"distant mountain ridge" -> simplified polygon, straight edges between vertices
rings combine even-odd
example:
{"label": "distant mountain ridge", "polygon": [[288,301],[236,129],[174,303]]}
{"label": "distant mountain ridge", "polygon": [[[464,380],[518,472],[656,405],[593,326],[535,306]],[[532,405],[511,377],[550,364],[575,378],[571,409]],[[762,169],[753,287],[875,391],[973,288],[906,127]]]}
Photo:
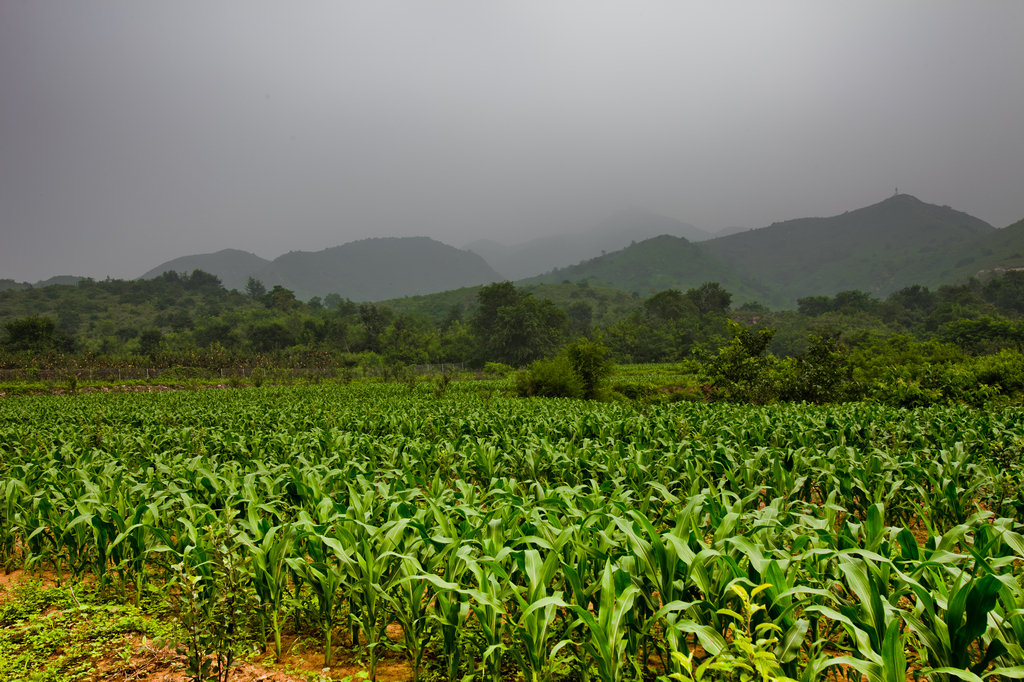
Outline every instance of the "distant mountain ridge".
{"label": "distant mountain ridge", "polygon": [[934,286],[953,278],[959,250],[996,232],[995,228],[982,220],[948,207],[928,204],[910,195],[899,194],[867,207],[824,218],[801,218],[710,240],[700,245],[707,253],[773,290],[773,304],[792,305],[798,297],[813,295],[831,295],[840,291],[856,289],[882,296],[913,284]]}
{"label": "distant mountain ridge", "polygon": [[646,297],[658,291],[669,289],[684,290],[697,287],[706,282],[714,281],[743,300],[764,299],[770,292],[734,269],[708,254],[700,246],[680,237],[663,235],[632,244],[621,250],[600,256],[573,266],[557,269],[541,276],[522,280],[521,284],[556,283],[567,280],[571,282],[585,280],[596,285],[615,288]]}
{"label": "distant mountain ridge", "polygon": [[502,244],[492,240],[479,240],[466,244],[464,248],[479,254],[496,270],[506,278],[516,280],[541,275],[555,268],[565,267],[626,247],[632,242],[642,241],[660,235],[669,235],[695,241],[710,239],[712,235],[689,224],[648,211],[634,208],[617,212],[589,230],[542,237],[511,245]]}
{"label": "distant mountain ridge", "polygon": [[[369,239],[314,253],[293,251],[270,262],[242,251],[227,251],[173,260],[146,273],[153,277],[167,269],[187,271],[197,268],[214,273],[230,288],[244,288],[247,277],[256,276],[268,287],[281,283],[302,298],[334,292],[355,300],[375,301],[440,292],[512,278],[523,284],[591,281],[597,285],[643,295],[668,288],[686,289],[714,280],[733,293],[735,304],[754,300],[776,308],[793,308],[799,298],[856,289],[881,297],[915,283],[930,287],[958,282],[986,272],[1024,267],[1024,220],[1002,229],[947,206],[930,205],[910,195],[898,194],[872,205],[832,216],[795,219],[697,242],[671,233],[624,242],[660,225],[685,232],[685,223],[637,210],[617,214],[589,232],[536,239],[512,248],[481,240],[470,245],[476,252],[462,251],[427,238]],[[564,259],[576,248],[596,249],[601,235],[624,243],[621,249],[605,249],[568,266]],[[517,277],[512,274],[552,262],[560,263],[539,275]],[[492,264],[482,257],[490,249]]]}
{"label": "distant mountain ridge", "polygon": [[189,273],[197,269],[217,275],[226,289],[244,290],[249,277],[269,266],[271,262],[249,252],[235,249],[225,249],[214,253],[193,255],[176,258],[166,262],[146,272],[138,279],[152,279],[168,271]]}
{"label": "distant mountain ridge", "polygon": [[1001,231],[979,219],[946,206],[936,206],[901,193],[867,207],[824,218],[802,218],[723,236],[695,244],[661,235],[618,251],[537,277],[524,279],[524,283],[590,280],[601,285],[646,294],[666,288],[687,289],[708,281],[717,281],[733,293],[735,302],[757,301],[775,307],[794,307],[798,298],[815,295],[831,295],[846,290],[860,290],[882,297],[915,283],[931,287],[961,281],[985,271],[1024,267],[1024,220]]}
{"label": "distant mountain ridge", "polygon": [[41,288],[58,285],[74,285],[85,278],[79,276],[63,275],[58,275],[47,279],[38,281],[33,284],[28,282],[20,282],[10,279],[0,279],[0,291],[13,289],[18,290]]}
{"label": "distant mountain ridge", "polygon": [[300,300],[335,293],[355,301],[376,301],[408,295],[424,294],[491,282],[501,278],[479,255],[458,249],[426,237],[373,238],[356,241],[315,252],[293,251],[268,261],[248,252],[230,249],[208,254],[181,257],[162,264],[144,274],[143,279],[156,277],[166,271],[189,272],[198,268],[219,277],[226,288],[244,290],[249,277],[259,279],[268,289],[280,285],[292,290]]}

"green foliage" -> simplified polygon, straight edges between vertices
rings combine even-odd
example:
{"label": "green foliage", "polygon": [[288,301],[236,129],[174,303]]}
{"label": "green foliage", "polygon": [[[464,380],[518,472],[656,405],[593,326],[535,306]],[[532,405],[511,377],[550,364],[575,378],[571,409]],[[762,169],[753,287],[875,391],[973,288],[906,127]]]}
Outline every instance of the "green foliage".
{"label": "green foliage", "polygon": [[[1015,678],[1024,664],[1024,538],[1020,533],[1020,476],[1024,415],[1020,406],[930,406],[910,410],[863,402],[834,405],[586,402],[512,399],[475,380],[450,382],[443,400],[390,383],[270,387],[246,390],[29,397],[6,401],[0,420],[0,561],[53,575],[63,586],[0,602],[0,677],[20,680],[45,662],[54,679],[97,676],[90,655],[129,646],[119,635],[144,631],[135,608],[115,605],[135,599],[160,613],[180,613],[179,637],[194,674],[214,675],[250,636],[268,649],[289,638],[322,651],[329,666],[345,646],[370,667],[387,646],[402,647],[419,678],[500,679],[525,671],[539,679],[650,679],[658,675],[711,679],[825,679],[832,673],[901,681],[925,664],[936,679]],[[638,367],[619,377],[642,385],[680,380],[686,367]],[[107,634],[80,638],[74,623],[88,623]],[[390,643],[384,633],[400,622],[406,641]],[[90,574],[88,596],[74,579]]]}
{"label": "green foliage", "polygon": [[486,361],[503,363],[515,366],[522,366],[551,354],[565,340],[569,325],[568,316],[547,300],[538,300],[519,290],[510,282],[502,282],[483,287],[478,294],[478,309],[473,319],[472,324],[477,343],[477,362],[480,366]]}
{"label": "green foliage", "polygon": [[587,339],[579,339],[568,345],[556,358],[535,361],[527,368],[516,373],[513,378],[514,390],[519,396],[560,397],[593,399],[598,396],[603,383],[615,368],[610,358],[608,348]]}
{"label": "green foliage", "polygon": [[563,354],[550,359],[536,361],[527,368],[516,373],[513,377],[514,389],[517,395],[523,396],[583,398],[585,390],[581,377],[575,372],[571,363],[567,356]]}
{"label": "green foliage", "polygon": [[9,680],[43,679],[54,682],[70,682],[74,680],[91,679],[97,674],[96,662],[105,657],[111,661],[105,675],[112,677],[128,677],[136,671],[131,656],[146,653],[148,639],[160,638],[169,635],[169,626],[147,616],[136,607],[108,603],[87,586],[79,584],[45,588],[37,581],[26,581],[17,586],[0,601],[0,679]]}
{"label": "green foliage", "polygon": [[[706,282],[717,282],[746,300],[765,298],[746,274],[722,261],[719,257],[709,253],[703,244],[694,244],[683,238],[666,235],[662,235],[635,243],[621,250],[568,267],[558,268],[544,275],[523,280],[526,284],[588,281],[594,286],[609,287],[646,296],[668,289],[681,290],[700,286]],[[716,308],[720,301],[710,305]]]}
{"label": "green foliage", "polygon": [[11,351],[18,352],[24,351],[38,353],[49,351],[71,351],[74,346],[74,341],[60,330],[52,318],[34,315],[26,317],[8,320],[4,325],[7,338],[4,342],[4,346]]}
{"label": "green foliage", "polygon": [[241,651],[242,639],[241,623],[246,613],[246,593],[243,589],[242,567],[245,560],[237,532],[229,526],[214,526],[197,537],[197,544],[186,546],[172,567],[171,604],[184,634],[176,649],[186,660],[186,671],[193,682],[227,682],[236,658]]}
{"label": "green foliage", "polygon": [[263,300],[267,292],[266,288],[262,281],[251,276],[250,276],[247,281],[245,289],[249,297],[254,300],[259,301]]}
{"label": "green foliage", "polygon": [[513,372],[514,368],[507,364],[496,362],[486,362],[483,368],[484,373],[489,376],[501,378],[507,376]]}
{"label": "green foliage", "polygon": [[703,369],[703,378],[717,394],[728,400],[764,404],[779,398],[778,371],[779,364],[776,358],[767,353],[768,347],[775,332],[772,328],[756,331],[733,323],[733,339],[720,349],[716,355],[708,359]]}
{"label": "green foliage", "polygon": [[860,389],[853,380],[853,368],[848,359],[846,350],[835,335],[815,335],[811,334],[808,349],[787,367],[789,376],[781,379],[785,385],[779,394],[782,399],[817,403],[838,402],[859,397]]}
{"label": "green foliage", "polygon": [[[908,407],[949,401],[975,404],[1016,398],[1024,392],[1019,357],[1024,338],[1015,295],[1023,278],[1012,271],[932,291],[922,286],[905,287],[882,301],[855,289],[801,300],[800,311],[773,312],[753,305],[730,310],[731,293],[711,281],[688,290],[666,289],[644,300],[586,284],[542,284],[528,290],[507,282],[450,293],[438,317],[327,296],[323,306],[303,305],[281,286],[255,300],[237,292],[226,292],[214,276],[197,270],[190,275],[171,272],[151,280],[131,282],[82,280],[78,284],[0,291],[0,319],[6,330],[0,351],[0,367],[51,370],[51,381],[75,372],[84,383],[90,370],[130,368],[135,379],[148,368],[201,367],[210,379],[258,367],[313,369],[312,378],[329,375],[355,358],[377,358],[345,373],[349,381],[361,374],[379,376],[392,366],[496,363],[520,367],[555,354],[568,341],[585,333],[601,338],[617,362],[682,362],[703,357],[702,388],[692,378],[666,391],[676,396],[758,402],[787,401],[831,402],[867,397]],[[746,327],[753,336],[775,329],[767,348],[755,356],[729,339],[737,337],[730,320]],[[596,394],[585,379],[584,395]],[[77,340],[74,353],[66,341]]]}
{"label": "green foliage", "polygon": [[786,676],[775,653],[782,629],[773,622],[761,622],[754,625],[754,617],[758,612],[767,610],[764,606],[753,602],[753,598],[773,586],[769,584],[758,585],[748,592],[740,583],[734,583],[729,587],[740,599],[740,612],[728,608],[719,609],[718,613],[731,618],[725,640],[727,645],[695,666],[693,652],[685,656],[679,651],[673,652],[674,661],[684,669],[680,672],[670,674],[670,679],[686,682],[698,682],[716,680],[746,682],[757,680],[764,682],[796,682],[791,678]]}
{"label": "green foliage", "polygon": [[297,301],[294,292],[280,285],[275,285],[272,289],[263,296],[262,300],[267,307],[286,312],[297,306]]}
{"label": "green foliage", "polygon": [[[884,293],[915,284],[933,286],[948,280],[950,271],[957,271],[966,278],[986,266],[982,265],[1014,251],[998,247],[992,249],[989,256],[982,256],[984,249],[999,232],[983,221],[949,208],[925,203],[903,193],[867,207],[824,218],[805,218],[776,223],[768,227],[730,235],[698,244],[705,252],[752,280],[764,285],[764,293],[756,298],[777,305],[791,306],[800,297],[816,294],[831,295],[844,289],[875,290],[882,286]],[[973,263],[963,263],[966,248],[979,256]],[[739,293],[727,280],[712,278],[725,283],[730,290]]]}
{"label": "green foliage", "polygon": [[602,383],[614,372],[614,364],[610,358],[610,351],[607,347],[585,338],[581,338],[568,345],[563,351],[568,361],[574,375],[578,378],[582,388],[582,397],[591,399],[597,396]]}

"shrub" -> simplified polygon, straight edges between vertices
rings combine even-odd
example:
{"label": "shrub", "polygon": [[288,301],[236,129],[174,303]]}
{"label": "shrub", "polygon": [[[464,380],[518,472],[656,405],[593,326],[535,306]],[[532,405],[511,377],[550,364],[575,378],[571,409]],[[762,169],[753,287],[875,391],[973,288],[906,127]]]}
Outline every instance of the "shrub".
{"label": "shrub", "polygon": [[607,347],[585,338],[581,338],[569,345],[564,352],[572,371],[582,384],[584,398],[591,399],[596,397],[600,384],[614,371],[614,365],[609,356],[611,352]]}
{"label": "shrub", "polygon": [[580,398],[584,396],[584,385],[581,379],[574,371],[569,359],[564,354],[548,360],[537,360],[526,369],[518,372],[514,375],[514,384],[516,393],[521,396],[561,397]]}
{"label": "shrub", "polygon": [[1007,393],[1015,393],[1024,390],[1024,356],[1019,351],[1007,349],[993,355],[977,358],[973,363],[973,370],[977,383],[994,386],[998,386]]}
{"label": "shrub", "polygon": [[483,368],[484,375],[502,378],[507,376],[513,372],[514,368],[506,364],[498,362],[487,362]]}

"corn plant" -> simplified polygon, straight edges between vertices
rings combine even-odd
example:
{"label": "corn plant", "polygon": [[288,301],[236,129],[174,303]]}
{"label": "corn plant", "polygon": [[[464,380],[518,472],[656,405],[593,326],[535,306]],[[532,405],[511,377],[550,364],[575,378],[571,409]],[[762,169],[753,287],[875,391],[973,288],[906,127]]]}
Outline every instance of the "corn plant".
{"label": "corn plant", "polygon": [[243,533],[241,541],[247,548],[250,558],[250,578],[260,602],[261,627],[265,627],[265,612],[269,608],[274,640],[275,660],[280,662],[282,658],[281,631],[281,612],[284,599],[288,587],[289,567],[287,561],[292,554],[298,538],[298,533],[293,525],[271,526],[269,521],[260,520],[252,531],[259,535],[258,539]]}

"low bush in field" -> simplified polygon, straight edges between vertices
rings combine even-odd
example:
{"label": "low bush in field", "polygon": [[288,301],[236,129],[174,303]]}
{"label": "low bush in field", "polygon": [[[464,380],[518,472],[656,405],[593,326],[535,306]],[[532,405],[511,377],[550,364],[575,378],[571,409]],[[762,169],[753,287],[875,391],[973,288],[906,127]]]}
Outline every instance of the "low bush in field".
{"label": "low bush in field", "polygon": [[551,359],[535,361],[529,368],[517,372],[514,376],[514,388],[517,395],[525,397],[531,396],[581,398],[584,393],[583,381],[575,374],[571,365],[565,356],[561,355]]}
{"label": "low bush in field", "polygon": [[610,350],[602,345],[584,338],[576,341],[565,348],[561,354],[551,359],[537,361],[515,375],[514,384],[516,393],[521,396],[566,397],[592,399],[598,397],[603,383],[614,370],[614,365],[610,359]]}

